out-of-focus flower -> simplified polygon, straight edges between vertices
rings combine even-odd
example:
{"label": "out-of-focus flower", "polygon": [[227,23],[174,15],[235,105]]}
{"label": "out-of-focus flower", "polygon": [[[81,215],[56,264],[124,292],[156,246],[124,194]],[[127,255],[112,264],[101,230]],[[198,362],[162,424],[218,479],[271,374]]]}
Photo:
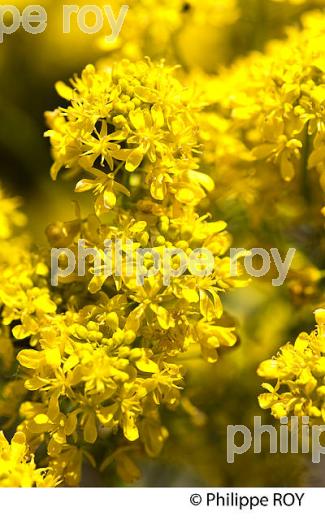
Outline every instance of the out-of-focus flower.
{"label": "out-of-focus flower", "polygon": [[3,189],[0,186],[0,240],[4,240],[9,238],[12,234],[15,227],[20,228],[26,225],[27,221],[26,217],[19,209],[22,201],[17,197],[13,198],[9,198],[5,196]]}
{"label": "out-of-focus flower", "polygon": [[[154,0],[132,0],[129,4],[129,9],[119,37],[113,43],[107,42],[104,35],[99,38],[98,43],[100,49],[108,52],[108,61],[112,59],[127,58],[131,60],[138,60],[148,56],[155,60],[163,58],[172,63],[180,63],[189,68],[199,67],[208,70],[215,71],[219,62],[223,62],[230,48],[230,34],[225,31],[238,20],[240,13],[237,0],[191,0],[187,2],[183,0],[164,0],[158,3]],[[117,13],[124,2],[118,0],[113,3],[113,11]]]}
{"label": "out-of-focus flower", "polygon": [[[230,172],[235,168],[240,177],[250,185],[252,172],[255,172],[258,193],[263,185],[263,175],[269,184],[269,176],[265,174],[268,168],[278,174],[287,182],[305,183],[313,185],[313,172],[318,171],[321,186],[324,186],[324,163],[323,150],[325,123],[324,109],[325,95],[323,46],[325,39],[323,14],[317,12],[303,16],[303,29],[289,28],[286,40],[270,42],[265,53],[254,53],[236,62],[230,69],[226,69],[219,77],[213,78],[211,84],[207,80],[208,94],[211,103],[216,103],[219,108],[220,117],[224,118],[228,124],[224,123],[224,135],[221,135],[213,119],[208,120],[204,129],[206,138],[211,140],[213,133],[219,137],[215,152],[216,165],[225,170],[225,159],[230,165]],[[275,177],[275,191],[282,190]],[[232,152],[230,155],[228,149],[223,143],[230,143]],[[209,161],[213,160],[212,149],[209,155]],[[224,152],[220,153],[220,141]]]}

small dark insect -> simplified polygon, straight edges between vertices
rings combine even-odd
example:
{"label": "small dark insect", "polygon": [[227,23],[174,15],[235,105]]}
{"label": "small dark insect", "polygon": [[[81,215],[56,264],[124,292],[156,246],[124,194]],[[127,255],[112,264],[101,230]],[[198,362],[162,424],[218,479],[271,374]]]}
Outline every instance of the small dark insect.
{"label": "small dark insect", "polygon": [[186,13],[184,12],[188,12],[191,8],[191,4],[189,2],[185,2],[182,7],[181,12]]}

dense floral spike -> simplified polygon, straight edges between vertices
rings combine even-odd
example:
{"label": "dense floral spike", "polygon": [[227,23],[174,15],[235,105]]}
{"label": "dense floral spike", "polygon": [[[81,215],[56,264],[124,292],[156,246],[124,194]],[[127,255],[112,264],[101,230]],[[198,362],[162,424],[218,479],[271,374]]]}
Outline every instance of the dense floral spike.
{"label": "dense floral spike", "polygon": [[[93,257],[88,256],[83,277],[75,271],[66,278],[61,277],[55,287],[51,286],[49,276],[50,251],[32,252],[27,239],[23,248],[20,238],[13,237],[6,246],[12,251],[2,259],[1,292],[4,342],[8,345],[7,365],[14,361],[14,349],[18,347],[18,368],[21,387],[14,402],[10,402],[13,380],[8,383],[1,404],[9,418],[13,406],[22,419],[17,429],[25,436],[33,453],[40,448],[47,452],[44,462],[66,485],[76,485],[80,481],[83,456],[105,468],[114,462],[120,475],[129,482],[138,476],[132,455],[144,451],[150,456],[158,456],[168,435],[167,429],[161,424],[159,410],[162,405],[172,409],[178,405],[184,382],[184,370],[181,364],[182,353],[200,348],[206,361],[216,362],[220,346],[234,346],[237,340],[234,327],[223,319],[222,295],[233,287],[245,285],[247,281],[231,274],[231,263],[226,253],[232,241],[223,221],[211,222],[208,214],[199,214],[198,205],[213,187],[211,178],[199,170],[199,155],[197,114],[201,108],[202,101],[176,79],[174,70],[161,63],[122,61],[111,69],[97,70],[90,65],[68,85],[57,84],[58,91],[68,102],[66,107],[47,114],[54,157],[53,179],[63,167],[85,177],[77,182],[76,191],[95,191],[94,212],[84,219],[77,210],[76,218],[70,222],[56,222],[47,227],[47,236],[51,247],[69,247],[78,257],[80,240],[104,258],[106,240],[120,241],[123,251],[132,240],[131,265],[135,264],[138,247],[146,247],[161,255],[169,248],[176,248],[188,256],[198,248],[207,248],[214,255],[210,274],[204,277],[189,264],[184,274],[165,283],[165,263],[139,284],[136,271],[129,273],[123,253],[122,271],[96,271]],[[105,442],[106,458],[94,461],[92,446]],[[152,258],[147,257],[143,267],[145,274],[152,266]],[[175,257],[169,267],[177,268],[180,260]],[[19,238],[19,254],[12,254]],[[13,335],[13,345],[9,342],[8,331]]]}

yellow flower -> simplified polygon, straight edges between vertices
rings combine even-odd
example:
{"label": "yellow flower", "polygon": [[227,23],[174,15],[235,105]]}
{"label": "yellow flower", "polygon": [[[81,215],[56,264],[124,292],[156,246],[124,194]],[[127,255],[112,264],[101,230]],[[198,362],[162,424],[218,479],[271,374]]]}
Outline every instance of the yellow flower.
{"label": "yellow flower", "polygon": [[11,444],[7,441],[2,431],[0,433],[0,487],[54,487],[58,485],[59,481],[48,468],[37,469],[33,456],[30,455],[25,436],[22,432],[16,432],[12,439]]}
{"label": "yellow flower", "polygon": [[[54,179],[62,168],[85,170],[92,178],[84,179],[77,184],[76,191],[94,190],[99,195],[95,209],[98,215],[115,206],[118,193],[128,195],[134,182],[132,173],[137,170],[141,173],[143,185],[149,189],[152,197],[162,200],[168,195],[177,197],[180,201],[195,204],[205,196],[204,189],[209,190],[213,189],[213,181],[194,171],[198,168],[196,155],[198,147],[197,125],[194,116],[194,102],[199,107],[199,99],[189,101],[195,93],[185,89],[176,78],[174,69],[161,64],[152,64],[149,60],[133,64],[125,60],[108,69],[97,69],[88,65],[80,77],[71,80],[72,88],[59,86],[58,91],[71,102],[67,109],[60,108],[47,116],[51,129],[45,134],[50,138],[55,159],[51,172]],[[188,194],[185,201],[179,198],[186,190]],[[122,177],[123,185],[114,179]],[[188,112],[190,102],[192,111]]]}
{"label": "yellow flower", "polygon": [[[287,188],[276,178],[277,173],[287,182],[294,182],[296,187],[291,187],[289,193],[294,195],[296,206],[301,205],[299,187],[301,177],[306,185],[311,186],[314,178],[313,169],[319,173],[321,187],[324,187],[324,112],[325,90],[324,75],[325,65],[322,51],[325,42],[324,23],[324,12],[306,13],[302,18],[302,29],[288,27],[286,39],[268,43],[265,53],[255,52],[234,62],[232,66],[223,70],[220,76],[206,79],[206,96],[213,109],[217,103],[218,120],[211,108],[208,118],[203,114],[203,140],[209,142],[206,160],[209,165],[214,161],[222,183],[222,175],[226,176],[228,183],[230,178],[239,178],[238,187],[231,182],[232,189],[239,190],[243,184],[253,187],[253,198],[248,203],[254,202],[269,192],[273,200],[279,197],[279,193],[286,193]],[[212,147],[217,138],[219,147]],[[214,175],[216,182],[218,177]]]}
{"label": "yellow flower", "polygon": [[280,349],[276,357],[262,362],[258,369],[258,375],[266,379],[277,379],[275,387],[266,382],[262,386],[269,392],[259,395],[259,404],[264,409],[271,409],[272,414],[277,418],[290,415],[307,416],[316,419],[320,417],[325,421],[325,394],[324,390],[325,364],[325,309],[317,309],[315,315],[317,325],[315,330],[310,334],[304,333],[300,334],[293,345],[289,343]]}

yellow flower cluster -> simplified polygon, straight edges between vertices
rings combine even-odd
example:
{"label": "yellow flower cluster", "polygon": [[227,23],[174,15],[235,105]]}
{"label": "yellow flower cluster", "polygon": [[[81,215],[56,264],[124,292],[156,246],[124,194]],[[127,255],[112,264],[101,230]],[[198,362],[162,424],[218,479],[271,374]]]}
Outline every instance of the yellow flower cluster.
{"label": "yellow flower cluster", "polygon": [[324,156],[325,116],[325,63],[323,50],[325,42],[324,20],[325,16],[319,12],[305,14],[302,20],[303,29],[289,28],[286,40],[269,42],[265,54],[255,52],[235,62],[230,69],[226,69],[217,78],[212,78],[208,91],[210,102],[217,104],[217,115],[211,114],[206,120],[205,137],[210,144],[209,162],[215,161],[220,177],[226,176],[227,167],[232,177],[238,176],[234,188],[243,183],[249,188],[246,194],[247,202],[255,201],[258,195],[269,190],[274,200],[281,191],[277,175],[288,182],[296,178],[296,184],[303,187],[305,195],[314,183],[315,172],[318,172],[321,186],[325,192],[325,160]]}
{"label": "yellow flower cluster", "polygon": [[315,316],[317,325],[316,330],[309,334],[305,333],[300,334],[293,345],[289,343],[280,349],[279,353],[273,358],[262,362],[258,369],[258,375],[266,379],[277,379],[275,387],[268,383],[261,385],[268,391],[259,396],[259,404],[264,409],[270,409],[274,417],[279,418],[292,415],[311,417],[315,421],[320,420],[325,423],[325,309],[319,309],[315,311]]}
{"label": "yellow flower cluster", "polygon": [[[176,79],[175,71],[161,63],[121,61],[110,69],[97,70],[90,65],[69,86],[59,83],[57,89],[69,103],[46,116],[52,128],[46,133],[51,139],[54,161],[52,172],[53,179],[63,168],[83,178],[77,183],[76,191],[95,191],[94,211],[83,219],[78,208],[76,218],[69,222],[55,222],[46,229],[50,247],[69,247],[77,257],[80,238],[103,257],[105,240],[121,241],[123,251],[128,239],[133,241],[132,262],[139,247],[148,247],[162,255],[167,248],[177,248],[188,255],[198,248],[208,248],[214,257],[211,275],[203,277],[189,266],[183,275],[164,284],[164,265],[153,275],[145,277],[142,285],[137,282],[136,273],[128,273],[124,251],[122,272],[102,273],[95,271],[93,258],[88,258],[83,277],[76,273],[60,279],[57,287],[51,287],[49,278],[50,250],[32,250],[27,238],[13,236],[1,250],[0,298],[2,303],[3,343],[8,350],[7,363],[9,374],[0,403],[5,416],[15,422],[19,405],[20,423],[17,430],[24,434],[33,453],[39,450],[45,455],[42,461],[65,485],[76,485],[80,481],[83,456],[104,468],[114,461],[120,475],[130,482],[139,475],[131,455],[144,451],[150,456],[158,455],[168,434],[160,420],[159,407],[164,405],[172,409],[178,405],[184,381],[181,360],[183,352],[199,348],[207,361],[216,362],[220,346],[233,346],[236,342],[235,330],[223,316],[222,294],[234,287],[243,285],[247,282],[230,274],[230,259],[225,255],[231,241],[224,221],[210,221],[208,214],[200,214],[198,206],[213,187],[212,178],[198,170],[199,132],[196,115],[202,107],[201,99]],[[96,456],[97,443],[104,445],[104,455]],[[145,270],[150,270],[153,261],[150,256],[145,263]],[[171,268],[178,268],[179,258],[173,257]],[[14,379],[9,376],[14,369],[20,375]],[[18,368],[13,359],[18,348]]]}
{"label": "yellow flower cluster", "polygon": [[17,432],[13,437],[11,443],[7,441],[2,431],[0,431],[0,487],[54,487],[58,485],[58,480],[54,478],[51,472],[48,468],[41,469],[37,469],[35,464],[33,455],[30,455],[25,436],[22,432]]}
{"label": "yellow flower cluster", "polygon": [[[112,68],[97,71],[92,65],[85,68],[80,79],[76,76],[72,81],[72,88],[60,82],[57,85],[58,93],[71,102],[70,106],[47,114],[52,129],[45,134],[51,138],[55,162],[51,171],[54,180],[62,167],[74,170],[80,168],[90,174],[91,178],[80,180],[75,191],[94,190],[97,196],[95,207],[97,216],[115,207],[118,194],[129,195],[131,184],[149,186],[151,196],[158,200],[166,200],[167,196],[174,196],[178,202],[195,206],[205,195],[204,189],[213,189],[213,181],[207,176],[195,171],[198,167],[198,129],[194,114],[200,107],[200,99],[189,89],[184,88],[173,75],[173,70],[163,65],[154,66],[148,61],[132,63],[124,59]],[[130,175],[136,171],[138,175]],[[116,181],[123,178],[122,182]]]}

